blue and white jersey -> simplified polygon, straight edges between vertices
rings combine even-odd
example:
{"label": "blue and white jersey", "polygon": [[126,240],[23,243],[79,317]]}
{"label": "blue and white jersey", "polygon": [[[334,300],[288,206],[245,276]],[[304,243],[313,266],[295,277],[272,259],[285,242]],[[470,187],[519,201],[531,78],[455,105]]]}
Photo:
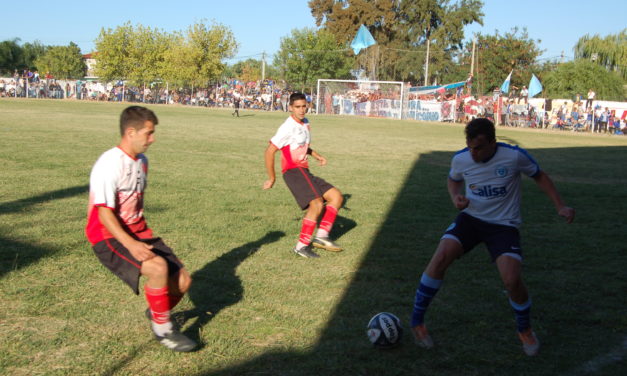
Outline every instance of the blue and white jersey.
{"label": "blue and white jersey", "polygon": [[498,142],[495,153],[489,160],[482,162],[475,162],[472,158],[468,147],[455,154],[452,160],[449,178],[455,181],[465,181],[466,196],[469,200],[469,206],[463,212],[489,223],[518,227],[522,222],[520,211],[521,193],[520,181],[522,172],[531,178],[540,172],[540,167],[532,157],[524,149],[504,143]]}

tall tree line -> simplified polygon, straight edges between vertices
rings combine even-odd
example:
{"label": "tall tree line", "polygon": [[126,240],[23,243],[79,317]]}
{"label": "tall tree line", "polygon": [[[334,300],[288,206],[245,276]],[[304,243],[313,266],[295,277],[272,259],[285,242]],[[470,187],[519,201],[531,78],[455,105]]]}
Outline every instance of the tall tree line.
{"label": "tall tree line", "polygon": [[140,25],[133,25],[129,22],[114,29],[102,29],[95,43],[97,52],[95,74],[105,81],[125,79],[137,84],[148,83],[159,80],[186,85],[205,85],[210,81],[220,77],[226,66],[224,60],[233,57],[238,47],[235,37],[229,28],[218,23],[208,24],[203,20],[190,26],[186,30],[168,33],[161,30]]}

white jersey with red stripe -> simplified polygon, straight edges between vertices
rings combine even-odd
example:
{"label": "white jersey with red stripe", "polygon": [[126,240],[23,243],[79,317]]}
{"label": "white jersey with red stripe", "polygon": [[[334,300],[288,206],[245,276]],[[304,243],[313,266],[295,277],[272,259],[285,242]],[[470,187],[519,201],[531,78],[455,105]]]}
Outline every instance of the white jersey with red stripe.
{"label": "white jersey with red stripe", "polygon": [[468,207],[462,211],[470,215],[489,223],[518,227],[522,222],[520,211],[521,193],[520,184],[522,172],[531,178],[541,172],[540,167],[532,157],[524,149],[504,143],[498,142],[494,156],[486,161],[476,162],[472,159],[468,147],[456,153],[452,160],[449,178],[454,181],[465,181],[466,195],[470,202]]}
{"label": "white jersey with red stripe", "polygon": [[276,134],[271,138],[270,142],[278,148],[281,152],[281,156],[282,174],[288,170],[297,167],[308,168],[308,151],[311,140],[309,123],[306,118],[302,122],[291,116],[279,127]]}
{"label": "white jersey with red stripe", "polygon": [[86,234],[89,241],[93,244],[113,237],[100,221],[97,208],[103,206],[112,209],[123,228],[138,238],[152,238],[152,231],[148,228],[143,213],[143,193],[146,186],[146,181],[148,166],[148,159],[141,153],[134,159],[118,147],[114,147],[101,155],[92,168],[90,179],[90,188],[88,214],[88,220],[86,228]]}

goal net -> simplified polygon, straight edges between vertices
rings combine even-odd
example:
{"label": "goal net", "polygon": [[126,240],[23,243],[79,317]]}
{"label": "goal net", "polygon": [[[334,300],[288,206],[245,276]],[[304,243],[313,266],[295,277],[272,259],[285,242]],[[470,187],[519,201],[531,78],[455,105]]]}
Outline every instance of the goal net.
{"label": "goal net", "polygon": [[403,111],[403,99],[404,83],[392,81],[367,81],[349,80],[319,79],[317,85],[317,94],[316,106],[318,114],[354,115],[376,117],[401,119]]}

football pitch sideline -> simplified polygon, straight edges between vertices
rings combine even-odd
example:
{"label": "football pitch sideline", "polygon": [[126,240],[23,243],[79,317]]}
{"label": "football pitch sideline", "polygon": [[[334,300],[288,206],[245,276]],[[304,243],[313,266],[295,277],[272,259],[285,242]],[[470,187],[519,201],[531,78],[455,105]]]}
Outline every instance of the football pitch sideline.
{"label": "football pitch sideline", "polygon": [[[419,375],[627,375],[627,316],[625,312],[627,252],[625,218],[627,187],[627,137],[497,127],[497,140],[525,147],[552,178],[566,203],[578,210],[574,223],[567,225],[532,180],[523,176],[522,237],[525,260],[523,274],[533,300],[532,322],[542,344],[538,357],[526,358],[516,337],[514,318],[496,269],[482,245],[453,264],[425,319],[437,345],[432,351],[415,347],[407,326],[417,283],[442,234],[457,213],[446,192],[446,179],[452,154],[466,145],[462,125],[362,118],[311,115],[312,148],[328,158],[326,167],[310,161],[311,171],[336,185],[347,198],[331,235],[346,249],[340,253],[322,252],[318,260],[300,258],[292,253],[303,215],[280,177],[272,190],[262,191],[265,174],[263,150],[287,113],[242,111],[239,119],[226,110],[172,106],[147,106],[157,113],[156,141],[146,153],[151,163],[144,209],[149,226],[175,250],[192,274],[193,286],[173,314],[185,333],[202,344],[198,352],[175,354],[154,341],[143,313],[147,304],[99,263],[84,235],[91,168],[98,157],[119,142],[118,117],[127,104],[65,101],[1,99],[0,110],[0,374],[13,375]],[[386,310],[398,316],[406,329],[400,347],[385,351],[372,348],[366,335],[366,324],[373,315]]]}

